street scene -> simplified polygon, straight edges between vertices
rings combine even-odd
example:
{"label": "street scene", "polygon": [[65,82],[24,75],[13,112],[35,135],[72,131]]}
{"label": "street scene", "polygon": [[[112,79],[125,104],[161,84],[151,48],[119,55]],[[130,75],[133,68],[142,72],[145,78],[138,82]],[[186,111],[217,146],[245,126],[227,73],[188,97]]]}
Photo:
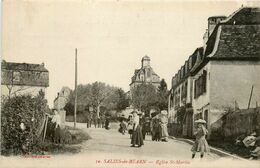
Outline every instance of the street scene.
{"label": "street scene", "polygon": [[260,151],[260,24],[260,6],[258,2],[219,1],[191,2],[172,1],[166,2],[156,1],[152,2],[146,1],[135,2],[121,1],[56,1],[52,0],[40,1],[35,0],[25,1],[2,1],[3,15],[3,48],[1,62],[1,102],[0,167],[158,167],[223,167],[227,164],[231,167],[259,167]]}

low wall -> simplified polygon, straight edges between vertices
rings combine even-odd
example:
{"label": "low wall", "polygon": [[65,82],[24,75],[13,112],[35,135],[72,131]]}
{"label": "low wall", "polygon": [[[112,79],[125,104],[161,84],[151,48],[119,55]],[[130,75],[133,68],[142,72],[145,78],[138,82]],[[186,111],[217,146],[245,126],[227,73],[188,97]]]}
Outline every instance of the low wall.
{"label": "low wall", "polygon": [[245,109],[234,112],[227,114],[222,128],[223,128],[223,136],[226,138],[235,138],[242,135],[248,135],[255,131],[259,134],[260,132],[260,108],[253,108],[251,109]]}

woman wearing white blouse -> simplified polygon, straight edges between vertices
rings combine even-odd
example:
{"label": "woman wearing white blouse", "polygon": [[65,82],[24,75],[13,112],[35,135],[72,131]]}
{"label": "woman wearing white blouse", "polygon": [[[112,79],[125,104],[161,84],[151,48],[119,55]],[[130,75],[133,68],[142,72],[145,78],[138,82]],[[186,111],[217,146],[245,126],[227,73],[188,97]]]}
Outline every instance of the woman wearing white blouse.
{"label": "woman wearing white blouse", "polygon": [[138,147],[142,147],[140,146],[144,145],[143,140],[143,138],[141,130],[139,123],[139,116],[138,116],[136,111],[134,111],[133,114],[133,132],[132,136],[131,141],[132,146],[130,147],[135,147],[135,145],[138,145]]}
{"label": "woman wearing white blouse", "polygon": [[54,136],[54,142],[56,143],[60,143],[61,135],[61,131],[60,126],[61,122],[61,118],[57,110],[54,110],[54,114],[55,114],[52,119],[52,123],[56,124],[55,125]]}

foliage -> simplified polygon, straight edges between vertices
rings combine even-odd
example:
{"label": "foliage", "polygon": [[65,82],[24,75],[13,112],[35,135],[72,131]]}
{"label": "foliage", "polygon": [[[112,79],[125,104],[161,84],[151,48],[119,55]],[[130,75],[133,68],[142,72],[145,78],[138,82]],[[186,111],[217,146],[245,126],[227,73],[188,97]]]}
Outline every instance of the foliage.
{"label": "foliage", "polygon": [[130,101],[127,96],[125,92],[124,92],[121,88],[117,90],[116,93],[118,95],[116,107],[116,111],[121,111],[125,109],[130,105],[129,102]]}
{"label": "foliage", "polygon": [[[2,146],[1,150],[2,154],[6,155],[15,154],[13,155],[22,154],[36,153],[40,152],[40,146],[39,129],[43,121],[45,111],[48,111],[47,101],[44,98],[44,94],[40,93],[37,97],[33,97],[29,95],[19,96],[9,98],[11,99],[7,99],[2,103],[1,110],[1,114],[2,112],[1,119],[2,124],[1,126],[2,138],[1,142]],[[21,126],[22,122],[26,128],[23,130]]]}
{"label": "foliage", "polygon": [[134,107],[138,109],[147,113],[148,112],[152,109],[165,110],[167,110],[168,105],[168,94],[167,85],[164,79],[162,79],[158,88],[158,89],[154,86],[151,84],[144,84],[138,85],[132,89],[132,103]]}
{"label": "foliage", "polygon": [[132,105],[137,109],[145,112],[149,112],[151,108],[151,106],[155,106],[156,105],[158,101],[158,97],[156,89],[152,84],[141,84],[136,86],[135,86],[132,91]]}
{"label": "foliage", "polygon": [[[101,82],[95,82],[91,84],[81,85],[79,85],[77,90],[78,100],[77,109],[78,109],[77,113],[89,113],[89,107],[94,107],[93,111],[95,115],[100,113],[102,115],[107,111],[113,110],[117,110],[116,111],[125,109],[129,104],[129,100],[128,100],[125,92],[120,88],[114,87]],[[73,91],[69,97],[69,100],[65,107],[65,111],[66,110],[68,115],[73,115],[74,113],[74,107],[75,91]]]}
{"label": "foliage", "polygon": [[[86,132],[81,129],[76,129],[72,127],[66,126],[64,130],[66,134],[62,136],[64,136],[65,141],[62,142],[62,144],[56,144],[47,139],[45,141],[42,146],[43,151],[47,152],[50,154],[54,154],[71,153],[77,153],[81,151],[82,145],[79,145],[83,142],[87,140],[91,139],[91,138]],[[74,144],[72,145],[63,145],[65,144]],[[46,137],[47,138],[47,134]],[[50,138],[49,136],[48,138]]]}
{"label": "foliage", "polygon": [[161,110],[167,110],[168,106],[168,94],[167,85],[164,79],[162,79],[160,83],[160,86],[158,88],[158,108]]}

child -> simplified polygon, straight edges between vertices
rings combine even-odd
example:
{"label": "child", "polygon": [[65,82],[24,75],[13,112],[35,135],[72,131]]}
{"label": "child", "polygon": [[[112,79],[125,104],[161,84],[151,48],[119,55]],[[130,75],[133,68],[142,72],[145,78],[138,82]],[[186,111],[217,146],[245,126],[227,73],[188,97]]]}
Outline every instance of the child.
{"label": "child", "polygon": [[203,158],[204,154],[204,152],[209,152],[209,147],[207,141],[205,137],[206,136],[208,132],[204,125],[205,123],[206,125],[206,121],[201,119],[197,120],[194,122],[198,124],[198,125],[197,129],[194,134],[195,134],[196,138],[195,142],[191,150],[193,152],[192,155],[192,160],[195,156],[196,152],[200,152],[200,157]]}

